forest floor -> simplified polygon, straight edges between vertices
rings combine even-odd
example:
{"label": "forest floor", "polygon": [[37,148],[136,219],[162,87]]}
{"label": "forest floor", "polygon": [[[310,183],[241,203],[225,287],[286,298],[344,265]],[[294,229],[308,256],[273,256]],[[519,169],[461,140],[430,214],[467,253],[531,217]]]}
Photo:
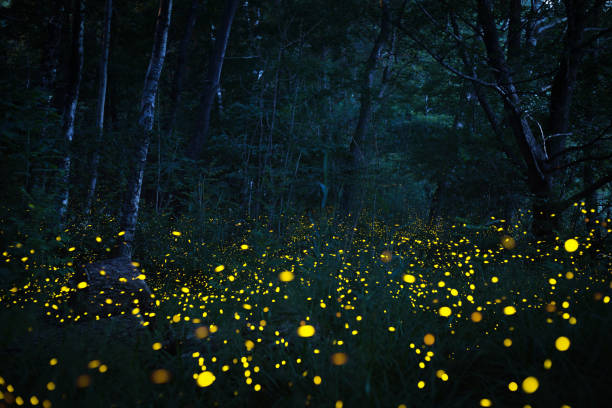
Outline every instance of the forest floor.
{"label": "forest floor", "polygon": [[[188,230],[168,230],[153,238],[163,248],[144,256],[135,264],[154,293],[156,305],[153,325],[142,327],[141,311],[134,304],[122,314],[108,318],[101,303],[99,318],[79,313],[71,300],[82,289],[71,280],[72,262],[30,253],[27,241],[4,248],[3,262],[22,275],[0,280],[0,408],[15,405],[54,407],[114,407],[155,406],[172,407],[245,406],[280,407],[306,406],[319,407],[610,407],[612,383],[608,373],[612,362],[612,261],[610,250],[593,251],[586,237],[564,236],[549,244],[527,242],[519,224],[510,226],[499,220],[481,231],[460,225],[434,229],[413,225],[360,225],[349,233],[328,222],[317,224],[301,218],[294,222],[290,236],[280,239],[272,230],[246,228],[236,242],[216,245],[199,240]],[[58,237],[57,241],[72,257],[85,250]],[[103,244],[111,238],[89,232],[92,241]]]}

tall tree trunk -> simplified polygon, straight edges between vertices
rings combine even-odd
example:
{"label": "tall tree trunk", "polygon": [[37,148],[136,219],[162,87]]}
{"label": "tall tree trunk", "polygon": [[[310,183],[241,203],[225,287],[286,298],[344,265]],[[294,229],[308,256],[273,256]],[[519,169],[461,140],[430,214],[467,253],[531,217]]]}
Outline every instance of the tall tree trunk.
{"label": "tall tree trunk", "polygon": [[523,107],[513,80],[512,75],[499,43],[499,36],[492,11],[490,0],[478,0],[478,20],[483,32],[483,39],[487,53],[489,66],[491,67],[498,86],[503,95],[504,109],[506,117],[523,158],[527,166],[528,183],[530,191],[534,196],[533,207],[533,219],[532,230],[537,237],[549,237],[553,231],[555,218],[550,218],[552,197],[552,177],[548,171],[548,155],[542,143],[538,141],[531,130],[524,113]]}
{"label": "tall tree trunk", "polygon": [[391,30],[391,12],[388,0],[381,0],[381,13],[380,30],[365,66],[362,79],[360,101],[360,108],[358,122],[350,143],[350,154],[352,162],[350,174],[346,194],[345,201],[350,212],[358,212],[360,206],[362,187],[360,179],[367,163],[366,155],[367,133],[369,121],[372,114],[372,98],[374,77],[384,44],[388,41]]}
{"label": "tall tree trunk", "polygon": [[138,146],[135,153],[133,168],[129,177],[127,194],[124,199],[120,224],[123,232],[123,243],[120,248],[120,255],[131,257],[133,249],[134,237],[139,208],[141,190],[147,155],[153,129],[155,105],[159,82],[166,53],[168,32],[171,19],[172,0],[161,0],[157,20],[152,51],[144,83],[140,106],[140,112],[138,124],[142,132]]}
{"label": "tall tree trunk", "polygon": [[98,169],[100,157],[100,145],[103,139],[104,129],[104,115],[106,98],[108,74],[108,64],[110,44],[111,25],[112,13],[112,0],[106,0],[105,9],[104,31],[103,35],[102,50],[99,65],[99,73],[98,96],[96,115],[96,123],[97,131],[91,165],[91,177],[87,197],[85,210],[88,215],[90,212],[95,193],[98,177]]}
{"label": "tall tree trunk", "polygon": [[190,139],[186,156],[192,159],[198,159],[201,153],[208,134],[210,123],[210,115],[219,84],[223,63],[233,21],[240,0],[227,0],[222,19],[210,58],[206,77],[204,83],[204,88],[201,95],[201,100],[199,108],[199,115],[195,131]]}
{"label": "tall tree trunk", "polygon": [[170,96],[170,112],[167,131],[167,135],[170,136],[173,134],[176,124],[177,115],[182,91],[183,79],[185,73],[192,35],[200,8],[200,0],[192,0],[190,8],[189,15],[184,34],[180,44],[175,74],[173,80]]}
{"label": "tall tree trunk", "polygon": [[564,148],[569,125],[570,112],[572,97],[575,86],[580,61],[583,53],[580,44],[583,38],[585,19],[586,5],[584,1],[576,0],[566,0],[567,28],[564,49],[560,56],[558,70],[552,82],[549,111],[549,119],[547,129],[547,149],[551,157],[558,157],[553,159],[551,165],[557,167],[562,164],[557,153]]}
{"label": "tall tree trunk", "polygon": [[[499,88],[503,93],[506,116],[528,168],[528,178],[530,191],[534,195],[532,232],[538,237],[549,238],[557,227],[557,218],[551,214],[563,210],[558,197],[553,196],[554,173],[564,167],[560,163],[567,133],[569,129],[571,102],[583,49],[583,38],[587,14],[597,14],[605,2],[596,2],[592,9],[587,12],[587,2],[583,0],[565,0],[567,26],[564,49],[560,56],[558,69],[552,83],[549,110],[549,117],[545,129],[547,135],[542,134],[542,142],[538,142],[531,131],[526,119],[526,110],[522,105],[516,90],[508,64],[504,59],[499,43],[499,38],[491,7],[491,0],[478,0],[478,19],[483,31],[483,37],[490,65],[494,74]],[[517,5],[513,4],[512,8],[511,25],[516,26],[511,31],[516,33],[518,22],[516,12]],[[516,37],[509,39],[509,59],[517,45]],[[579,196],[606,182],[605,178],[584,189]]]}
{"label": "tall tree trunk", "polygon": [[74,129],[76,112],[82,75],[82,70],[84,55],[83,39],[84,35],[84,0],[75,0],[73,8],[72,25],[72,36],[70,61],[68,65],[66,93],[64,98],[62,131],[65,144],[65,154],[62,165],[62,174],[60,198],[61,200],[59,212],[60,218],[63,222],[67,211],[69,200],[69,188],[71,161],[71,146],[74,134]]}

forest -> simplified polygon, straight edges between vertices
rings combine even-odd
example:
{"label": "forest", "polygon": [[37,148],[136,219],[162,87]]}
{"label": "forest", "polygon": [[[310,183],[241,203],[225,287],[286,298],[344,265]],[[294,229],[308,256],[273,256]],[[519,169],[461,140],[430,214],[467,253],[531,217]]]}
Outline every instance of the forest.
{"label": "forest", "polygon": [[0,406],[85,407],[524,407],[603,407],[612,405],[612,120],[612,1],[599,0],[0,0]]}

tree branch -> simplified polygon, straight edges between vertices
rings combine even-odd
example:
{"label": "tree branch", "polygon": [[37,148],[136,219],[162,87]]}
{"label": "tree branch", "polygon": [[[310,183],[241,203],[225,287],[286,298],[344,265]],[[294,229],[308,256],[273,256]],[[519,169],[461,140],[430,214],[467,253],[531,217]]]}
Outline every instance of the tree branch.
{"label": "tree branch", "polygon": [[612,127],[612,120],[611,123],[595,138],[585,144],[579,146],[575,146],[569,147],[558,152],[549,159],[553,160],[570,152],[579,151],[591,146],[598,142],[612,139],[611,137],[603,137]]}
{"label": "tree branch", "polygon": [[557,205],[557,211],[563,211],[574,203],[583,198],[588,196],[603,187],[608,183],[612,182],[612,173],[604,176],[597,181],[592,184],[578,193],[571,196]]}
{"label": "tree branch", "polygon": [[545,171],[548,174],[552,173],[571,167],[575,166],[577,164],[589,161],[600,161],[610,159],[612,158],[612,153],[606,155],[600,156],[588,156],[563,165],[557,166]]}

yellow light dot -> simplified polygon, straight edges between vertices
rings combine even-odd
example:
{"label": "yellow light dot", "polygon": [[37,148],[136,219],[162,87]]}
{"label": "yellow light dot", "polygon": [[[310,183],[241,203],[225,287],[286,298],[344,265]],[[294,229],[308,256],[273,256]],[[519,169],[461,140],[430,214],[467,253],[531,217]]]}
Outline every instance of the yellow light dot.
{"label": "yellow light dot", "polygon": [[452,314],[452,310],[448,307],[446,306],[439,308],[439,315],[443,317],[448,317]]}
{"label": "yellow light dot", "polygon": [[471,320],[476,323],[481,321],[482,319],[482,313],[477,311],[476,311],[471,314]]}
{"label": "yellow light dot", "polygon": [[242,244],[240,247],[241,250],[246,250],[250,247],[246,244]]}
{"label": "yellow light dot", "polygon": [[508,389],[513,392],[518,390],[518,384],[515,382],[510,382],[508,385]]}
{"label": "yellow light dot", "polygon": [[516,312],[516,310],[514,306],[508,306],[504,307],[503,311],[505,315],[514,315]]}
{"label": "yellow light dot", "polygon": [[166,383],[170,381],[171,375],[169,371],[165,369],[155,369],[151,374],[151,381],[155,384],[162,384]]}
{"label": "yellow light dot", "polygon": [[343,402],[341,400],[337,400],[335,403],[335,408],[343,408]]}
{"label": "yellow light dot", "polygon": [[522,383],[522,388],[525,393],[530,394],[536,392],[539,386],[539,382],[536,377],[531,376],[526,378],[525,378]]}
{"label": "yellow light dot", "polygon": [[321,377],[317,375],[313,379],[314,384],[316,385],[320,385],[322,381]]}
{"label": "yellow light dot", "polygon": [[416,279],[415,276],[414,276],[410,274],[404,274],[403,276],[403,280],[407,283],[414,283]]}
{"label": "yellow light dot", "polygon": [[102,238],[98,236],[95,238],[96,242],[100,243],[102,240]]}
{"label": "yellow light dot", "polygon": [[497,283],[499,281],[498,277],[495,276],[491,278],[491,282],[493,283]]}
{"label": "yellow light dot", "polygon": [[303,337],[310,337],[314,336],[315,332],[315,328],[313,326],[309,325],[301,325],[297,330],[297,332],[298,336]]}
{"label": "yellow light dot", "polygon": [[484,398],[480,400],[480,406],[483,407],[491,407],[492,405],[492,404],[491,400],[487,399],[488,398]]}
{"label": "yellow light dot", "polygon": [[189,288],[185,287],[183,287],[181,288],[181,292],[182,292],[186,294],[190,293],[189,292]]}
{"label": "yellow light dot", "polygon": [[395,332],[396,330],[396,328],[392,326],[390,326],[389,328],[388,326],[388,331],[391,332]]}
{"label": "yellow light dot", "polygon": [[99,367],[100,365],[100,361],[98,360],[93,360],[88,363],[88,368],[90,369],[94,369]]}
{"label": "yellow light dot", "polygon": [[213,271],[218,272],[222,272],[225,268],[225,266],[223,265],[219,265],[213,269],[215,270]]}
{"label": "yellow light dot", "polygon": [[195,334],[198,339],[202,339],[206,338],[209,334],[209,329],[205,326],[199,326],[199,327],[195,329]]}
{"label": "yellow light dot", "polygon": [[247,350],[247,351],[251,351],[254,348],[255,344],[252,340],[246,340],[245,342],[245,346]]}
{"label": "yellow light dot", "polygon": [[424,381],[420,381],[417,383],[417,387],[420,389],[423,389],[425,387],[425,383]]}
{"label": "yellow light dot", "polygon": [[543,364],[544,368],[548,370],[549,369],[552,367],[552,361],[550,359],[546,359]]}
{"label": "yellow light dot", "polygon": [[571,253],[576,251],[578,248],[579,244],[577,240],[573,239],[567,239],[564,244],[564,248],[567,252]]}
{"label": "yellow light dot", "polygon": [[555,345],[555,347],[560,351],[565,351],[569,349],[570,345],[570,341],[567,337],[563,336],[556,338]]}
{"label": "yellow light dot", "polygon": [[516,246],[516,241],[512,237],[505,235],[506,236],[502,236],[501,241],[502,246],[506,249],[509,250],[511,250],[515,248]]}
{"label": "yellow light dot", "polygon": [[212,372],[208,371],[203,371],[205,372],[200,373],[197,378],[197,382],[198,386],[203,387],[207,387],[211,385],[215,380],[216,378]]}
{"label": "yellow light dot", "polygon": [[177,231],[172,231],[172,235],[177,236],[181,236],[182,234],[181,232]]}
{"label": "yellow light dot", "polygon": [[46,384],[48,385],[46,386],[49,391],[51,391],[55,390],[56,386],[55,386],[54,382],[50,382]]}
{"label": "yellow light dot", "polygon": [[162,344],[160,342],[156,342],[152,345],[152,349],[156,351],[161,349],[162,348]]}
{"label": "yellow light dot", "polygon": [[278,276],[279,280],[283,282],[288,282],[294,280],[294,275],[292,272],[288,271],[282,271]]}
{"label": "yellow light dot", "polygon": [[56,365],[58,363],[58,359],[57,358],[53,358],[49,360],[51,361],[48,363],[52,366]]}
{"label": "yellow light dot", "polygon": [[84,282],[80,282],[77,284],[77,288],[79,289],[83,289],[87,287],[88,286],[87,282],[86,282],[82,281]]}
{"label": "yellow light dot", "polygon": [[505,347],[510,347],[512,344],[512,340],[508,338],[504,339],[503,343]]}
{"label": "yellow light dot", "polygon": [[428,346],[429,346],[433,345],[435,341],[435,337],[433,334],[429,333],[424,336],[424,344]]}

